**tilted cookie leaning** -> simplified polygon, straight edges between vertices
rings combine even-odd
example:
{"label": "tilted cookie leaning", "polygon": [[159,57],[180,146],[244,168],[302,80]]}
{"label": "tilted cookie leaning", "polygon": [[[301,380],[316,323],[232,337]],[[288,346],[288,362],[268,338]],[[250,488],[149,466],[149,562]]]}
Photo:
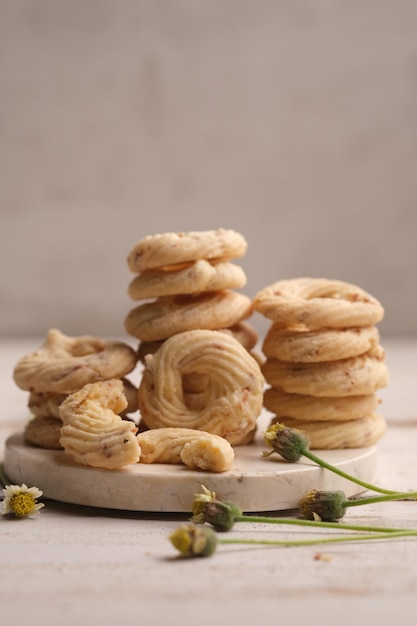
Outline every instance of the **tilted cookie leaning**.
{"label": "tilted cookie leaning", "polygon": [[[142,418],[149,428],[178,427],[197,429],[219,435],[228,440],[233,446],[239,444],[254,428],[262,409],[264,379],[258,363],[234,337],[220,331],[202,330],[195,330],[177,334],[167,339],[156,353],[145,358],[145,368],[138,392],[138,403]],[[208,375],[208,383],[200,395],[198,405],[189,406],[183,390],[182,377],[193,373]]]}

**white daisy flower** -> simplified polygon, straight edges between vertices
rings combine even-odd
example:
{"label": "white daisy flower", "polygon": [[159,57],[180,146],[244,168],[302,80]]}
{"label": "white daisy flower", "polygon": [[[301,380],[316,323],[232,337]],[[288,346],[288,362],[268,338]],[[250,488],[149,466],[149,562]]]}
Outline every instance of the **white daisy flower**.
{"label": "white daisy flower", "polygon": [[20,485],[7,485],[3,490],[4,499],[3,504],[3,515],[12,514],[20,518],[29,516],[33,514],[37,514],[44,504],[35,502],[43,495],[43,492],[36,487],[29,487],[25,484]]}

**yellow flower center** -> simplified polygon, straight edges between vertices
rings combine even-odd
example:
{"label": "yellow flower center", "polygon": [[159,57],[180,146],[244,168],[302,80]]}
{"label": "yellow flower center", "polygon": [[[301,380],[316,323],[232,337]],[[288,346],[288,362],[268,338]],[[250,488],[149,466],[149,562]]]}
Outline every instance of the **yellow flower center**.
{"label": "yellow flower center", "polygon": [[22,492],[15,495],[11,498],[10,505],[11,508],[17,517],[23,517],[31,514],[35,509],[35,501],[33,497],[28,493]]}

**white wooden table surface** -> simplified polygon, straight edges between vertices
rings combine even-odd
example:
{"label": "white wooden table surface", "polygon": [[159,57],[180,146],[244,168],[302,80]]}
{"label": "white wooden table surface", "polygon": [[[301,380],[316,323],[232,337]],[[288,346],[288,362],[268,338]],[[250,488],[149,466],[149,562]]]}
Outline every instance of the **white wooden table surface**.
{"label": "white wooden table surface", "polygon": [[[221,546],[212,558],[186,560],[178,558],[167,537],[187,516],[113,512],[48,501],[38,517],[21,520],[0,518],[0,612],[2,624],[53,624],[120,625],[257,624],[353,624],[417,624],[417,538],[310,547],[280,548]],[[390,386],[380,394],[383,400],[381,411],[388,421],[387,433],[378,445],[379,485],[402,490],[417,489],[417,341],[383,339],[390,376]],[[2,341],[0,345],[0,386],[3,403],[0,415],[0,459],[3,455],[5,439],[12,433],[21,429],[27,418],[25,394],[12,382],[12,369],[18,358],[41,345],[38,340]],[[417,528],[417,503],[402,500],[348,509],[344,522]],[[308,529],[240,523],[231,531],[234,537],[290,538],[315,536]]]}

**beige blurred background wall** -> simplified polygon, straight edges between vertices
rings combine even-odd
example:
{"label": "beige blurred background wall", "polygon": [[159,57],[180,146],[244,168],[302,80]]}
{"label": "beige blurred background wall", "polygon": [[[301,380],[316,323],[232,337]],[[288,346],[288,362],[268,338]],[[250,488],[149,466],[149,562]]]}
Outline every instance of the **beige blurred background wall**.
{"label": "beige blurred background wall", "polygon": [[[185,0],[0,0],[0,228],[1,295],[0,336],[43,335],[50,326],[71,334],[124,335],[123,319],[133,305],[126,295],[131,276],[125,258],[138,239],[159,232],[230,227],[240,231],[248,239],[248,252],[240,262],[249,277],[244,292],[251,296],[275,280],[305,275],[337,278],[360,284],[383,302],[386,313],[380,329],[389,335],[417,333],[416,260],[417,208],[417,2],[410,0],[385,1]],[[254,321],[262,333],[265,321],[255,316]]]}

